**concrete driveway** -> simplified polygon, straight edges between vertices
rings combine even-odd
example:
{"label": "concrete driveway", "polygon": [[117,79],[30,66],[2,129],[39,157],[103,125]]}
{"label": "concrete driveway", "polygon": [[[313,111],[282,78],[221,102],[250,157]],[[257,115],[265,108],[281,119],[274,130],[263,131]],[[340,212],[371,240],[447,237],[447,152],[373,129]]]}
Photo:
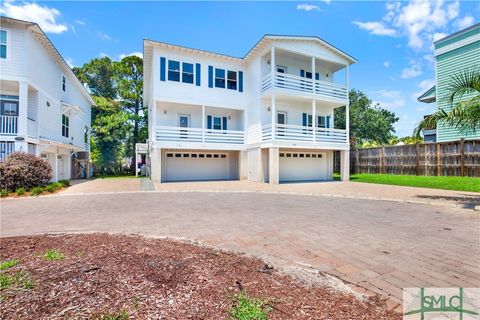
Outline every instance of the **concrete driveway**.
{"label": "concrete driveway", "polygon": [[351,284],[359,291],[367,290],[389,296],[395,304],[401,301],[401,287],[480,287],[480,217],[477,211],[408,203],[330,197],[255,193],[166,192],[162,193],[133,193],[76,195],[2,200],[1,230],[2,236],[24,235],[51,232],[92,232],[135,233],[147,235],[187,238],[223,249],[238,251],[258,256],[278,266],[300,265],[313,268],[338,277]]}

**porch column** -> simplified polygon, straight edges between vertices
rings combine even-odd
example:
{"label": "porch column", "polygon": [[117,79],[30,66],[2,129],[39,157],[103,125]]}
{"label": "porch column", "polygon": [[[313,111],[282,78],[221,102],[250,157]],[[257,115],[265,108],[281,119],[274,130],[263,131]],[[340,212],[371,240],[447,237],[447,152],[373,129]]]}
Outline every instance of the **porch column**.
{"label": "porch column", "polygon": [[350,171],[349,154],[349,150],[341,150],[340,153],[340,168],[341,180],[344,181],[349,181]]}
{"label": "porch column", "polygon": [[276,119],[276,99],[275,94],[272,94],[271,101],[271,125],[272,131],[271,129],[272,140],[276,139],[275,138],[276,124],[275,117]]}
{"label": "porch column", "polygon": [[28,144],[26,140],[28,134],[27,130],[28,122],[27,124],[28,95],[28,82],[24,81],[21,81],[18,83],[19,87],[19,103],[17,123],[17,136],[25,139],[16,141],[15,142],[15,151],[28,152]]}
{"label": "porch column", "polygon": [[275,47],[272,46],[271,51],[270,65],[271,69],[271,83],[272,89],[274,86],[275,72],[276,68],[275,55]]}
{"label": "porch column", "polygon": [[50,153],[50,154],[52,157],[52,164],[53,176],[53,180],[54,182],[58,181],[58,148],[55,153]]}
{"label": "porch column", "polygon": [[347,93],[346,112],[345,111],[346,119],[346,131],[347,143],[350,144],[349,137],[350,127],[349,108],[349,67],[347,64],[346,69],[346,87]]}
{"label": "porch column", "polygon": [[269,183],[272,184],[279,184],[279,148],[269,148]]}
{"label": "porch column", "polygon": [[150,175],[150,179],[155,182],[162,182],[162,162],[161,153],[162,149],[158,148],[153,148],[151,149],[150,158],[150,168],[151,166]]}
{"label": "porch column", "polygon": [[316,112],[316,100],[314,99],[312,99],[312,124],[313,134],[312,138],[315,143],[316,140],[316,131],[317,127]]}
{"label": "porch column", "polygon": [[206,115],[205,105],[202,105],[202,143],[205,143],[205,113]]}
{"label": "porch column", "polygon": [[316,71],[315,60],[316,62],[315,57],[312,57],[311,60],[312,79],[312,92],[315,93],[316,93],[316,77],[315,75]]}
{"label": "porch column", "polygon": [[136,144],[135,146],[135,176],[138,177],[138,166],[137,162],[138,154],[138,149]]}

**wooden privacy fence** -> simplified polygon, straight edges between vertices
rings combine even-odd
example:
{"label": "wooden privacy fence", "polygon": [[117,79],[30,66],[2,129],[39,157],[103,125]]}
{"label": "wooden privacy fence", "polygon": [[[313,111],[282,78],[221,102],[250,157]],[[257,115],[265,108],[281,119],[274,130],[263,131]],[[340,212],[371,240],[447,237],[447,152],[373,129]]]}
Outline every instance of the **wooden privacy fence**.
{"label": "wooden privacy fence", "polygon": [[434,176],[463,176],[480,177],[480,140],[463,140],[458,141],[415,144],[413,145],[389,146],[351,150],[350,156],[351,160],[351,166],[355,173],[373,173]]}

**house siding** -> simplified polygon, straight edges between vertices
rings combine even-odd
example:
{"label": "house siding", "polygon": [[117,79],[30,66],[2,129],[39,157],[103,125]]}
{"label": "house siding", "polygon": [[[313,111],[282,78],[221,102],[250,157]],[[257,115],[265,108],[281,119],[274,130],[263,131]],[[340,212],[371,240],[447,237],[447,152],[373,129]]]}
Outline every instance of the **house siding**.
{"label": "house siding", "polygon": [[[437,95],[436,99],[438,108],[446,111],[450,111],[457,101],[461,100],[455,99],[453,106],[449,101],[449,86],[452,76],[465,69],[478,65],[480,54],[480,41],[478,41],[440,55],[436,57],[437,67],[436,71],[437,73]],[[480,132],[464,131],[454,127],[439,123],[437,127],[437,141],[441,142],[458,140],[462,138],[469,139],[480,139]],[[466,95],[461,99],[467,99],[475,96],[472,94],[470,95]]]}

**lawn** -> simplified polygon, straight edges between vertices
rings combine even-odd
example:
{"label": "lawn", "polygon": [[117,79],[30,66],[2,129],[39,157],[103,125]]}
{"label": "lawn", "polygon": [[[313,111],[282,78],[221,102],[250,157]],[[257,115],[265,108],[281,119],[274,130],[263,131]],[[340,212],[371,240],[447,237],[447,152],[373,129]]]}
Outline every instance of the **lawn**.
{"label": "lawn", "polygon": [[382,184],[428,188],[439,189],[465,191],[476,192],[480,192],[480,178],[464,177],[429,176],[398,175],[380,174],[352,174],[350,180],[356,182],[360,182]]}

